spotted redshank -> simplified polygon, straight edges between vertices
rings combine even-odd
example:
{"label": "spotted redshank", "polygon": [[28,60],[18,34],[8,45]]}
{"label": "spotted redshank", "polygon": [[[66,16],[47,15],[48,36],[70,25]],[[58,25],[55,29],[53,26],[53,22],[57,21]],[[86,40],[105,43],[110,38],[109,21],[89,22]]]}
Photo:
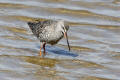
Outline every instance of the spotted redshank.
{"label": "spotted redshank", "polygon": [[46,44],[51,44],[52,45],[57,44],[57,42],[63,38],[63,36],[66,38],[67,42],[67,44],[70,52],[69,40],[68,42],[67,32],[69,28],[69,26],[63,21],[65,20],[59,20],[55,21],[51,20],[46,20],[44,21],[32,22],[28,22],[28,24],[31,30],[35,36],[39,39],[41,43],[40,50],[40,57],[42,54],[41,50],[43,47],[44,51],[43,50],[44,55],[43,55],[44,57],[46,52],[45,47]]}

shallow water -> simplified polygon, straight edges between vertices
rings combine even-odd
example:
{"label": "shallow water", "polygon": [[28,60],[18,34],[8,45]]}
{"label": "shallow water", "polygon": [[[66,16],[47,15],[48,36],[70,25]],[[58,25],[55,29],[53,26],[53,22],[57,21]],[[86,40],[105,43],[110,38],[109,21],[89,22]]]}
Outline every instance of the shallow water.
{"label": "shallow water", "polygon": [[[0,0],[0,80],[120,80],[120,26],[120,0]],[[62,39],[56,46],[47,45],[47,54],[44,59],[38,56],[40,45],[39,41],[32,34],[27,24],[28,21],[44,20],[51,19],[55,20],[58,19],[62,19],[69,23],[70,29],[68,32],[69,40],[71,47],[72,52],[69,52],[67,47],[66,40]]]}

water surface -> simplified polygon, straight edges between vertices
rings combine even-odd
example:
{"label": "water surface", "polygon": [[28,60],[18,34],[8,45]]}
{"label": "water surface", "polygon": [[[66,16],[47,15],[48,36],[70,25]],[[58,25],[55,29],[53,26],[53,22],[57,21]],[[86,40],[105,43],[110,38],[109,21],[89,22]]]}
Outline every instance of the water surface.
{"label": "water surface", "polygon": [[[0,0],[0,80],[57,80],[120,80],[120,23],[120,0]],[[65,39],[62,39],[56,46],[47,45],[47,54],[45,58],[40,58],[38,53],[39,53],[40,44],[38,40],[32,34],[27,24],[28,21],[46,20],[49,19],[55,20],[58,19],[62,19],[69,23],[70,29],[68,32],[69,40],[71,47],[71,52],[68,51],[67,44]]]}

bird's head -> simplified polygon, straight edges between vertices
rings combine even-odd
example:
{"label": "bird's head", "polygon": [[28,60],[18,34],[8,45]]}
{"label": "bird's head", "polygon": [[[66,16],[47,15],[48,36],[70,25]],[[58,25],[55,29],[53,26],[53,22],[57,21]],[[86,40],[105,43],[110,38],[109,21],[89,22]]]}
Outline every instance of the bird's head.
{"label": "bird's head", "polygon": [[65,38],[66,38],[67,42],[67,44],[70,52],[70,47],[68,39],[67,32],[69,28],[69,24],[68,26],[63,20],[59,20],[57,23],[57,29],[63,33]]}
{"label": "bird's head", "polygon": [[69,28],[69,25],[64,22],[64,20],[61,20],[57,21],[57,28],[58,30],[63,32],[67,32]]}

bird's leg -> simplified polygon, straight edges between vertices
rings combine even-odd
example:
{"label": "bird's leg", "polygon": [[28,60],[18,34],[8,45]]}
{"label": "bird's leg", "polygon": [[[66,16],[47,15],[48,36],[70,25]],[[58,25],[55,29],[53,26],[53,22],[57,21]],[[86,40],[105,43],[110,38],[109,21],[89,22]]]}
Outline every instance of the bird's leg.
{"label": "bird's leg", "polygon": [[43,46],[43,42],[42,44],[41,42],[40,49],[39,55],[41,56],[42,54],[41,50]]}
{"label": "bird's leg", "polygon": [[44,53],[43,51],[44,55],[45,57],[46,52],[45,48],[46,42],[43,44]]}

